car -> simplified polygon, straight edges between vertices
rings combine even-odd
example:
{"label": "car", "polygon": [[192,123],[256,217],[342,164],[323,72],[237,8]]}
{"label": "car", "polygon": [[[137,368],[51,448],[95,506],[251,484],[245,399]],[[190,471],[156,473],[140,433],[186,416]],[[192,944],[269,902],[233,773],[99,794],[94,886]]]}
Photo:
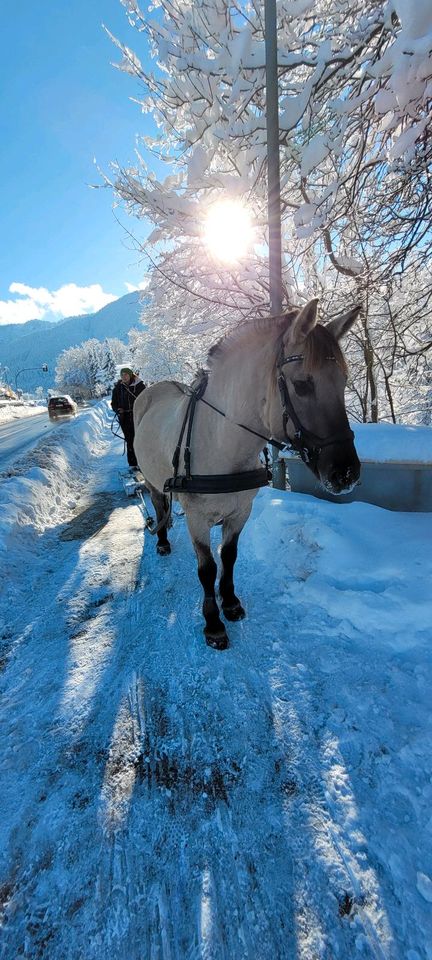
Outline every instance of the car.
{"label": "car", "polygon": [[49,397],[48,406],[48,413],[51,418],[55,418],[59,416],[69,416],[77,414],[77,403],[68,395],[57,395]]}

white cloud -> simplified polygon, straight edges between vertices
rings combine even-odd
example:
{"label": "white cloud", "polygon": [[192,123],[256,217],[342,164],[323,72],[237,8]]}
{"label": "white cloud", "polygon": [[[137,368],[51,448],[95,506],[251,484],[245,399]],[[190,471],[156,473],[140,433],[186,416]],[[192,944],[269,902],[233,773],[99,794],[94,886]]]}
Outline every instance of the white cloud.
{"label": "white cloud", "polygon": [[95,284],[85,287],[80,287],[73,283],[65,284],[57,290],[51,291],[43,287],[36,288],[17,282],[12,282],[9,288],[9,293],[18,295],[18,298],[0,301],[0,325],[11,323],[24,323],[32,319],[44,319],[53,320],[95,312],[118,298],[110,293],[105,293],[100,284]]}
{"label": "white cloud", "polygon": [[150,282],[150,278],[148,278],[136,285],[134,285],[128,282],[125,282],[126,289],[130,293],[137,291],[142,291],[148,288]]}

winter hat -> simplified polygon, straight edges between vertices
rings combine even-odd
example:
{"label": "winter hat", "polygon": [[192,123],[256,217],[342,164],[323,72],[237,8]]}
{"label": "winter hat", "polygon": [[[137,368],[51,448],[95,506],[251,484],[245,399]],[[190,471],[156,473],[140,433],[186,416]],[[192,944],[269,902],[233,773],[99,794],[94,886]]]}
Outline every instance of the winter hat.
{"label": "winter hat", "polygon": [[125,366],[123,367],[122,367],[120,371],[120,375],[124,374],[122,373],[127,373],[131,375],[132,376],[134,376],[134,372],[131,367]]}

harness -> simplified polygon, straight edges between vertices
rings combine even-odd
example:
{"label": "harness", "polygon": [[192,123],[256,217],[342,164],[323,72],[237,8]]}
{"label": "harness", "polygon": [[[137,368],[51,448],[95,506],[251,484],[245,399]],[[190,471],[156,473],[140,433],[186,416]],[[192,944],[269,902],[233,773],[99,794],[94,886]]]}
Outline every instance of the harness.
{"label": "harness", "polygon": [[[189,401],[183,421],[178,442],[172,460],[174,475],[165,481],[164,492],[171,492],[206,493],[206,494],[239,492],[250,489],[256,489],[269,483],[268,467],[239,473],[208,475],[191,475],[191,451],[190,446],[193,423],[197,402],[202,400],[206,405],[211,407],[219,414],[226,417],[225,413],[202,398],[208,385],[208,374],[205,372],[196,388],[191,391]],[[181,446],[187,426],[184,454],[184,475],[178,475]],[[255,432],[241,424],[236,424],[251,432]]]}
{"label": "harness", "polygon": [[[229,493],[255,489],[268,485],[272,477],[268,465],[268,455],[265,449],[266,466],[252,471],[244,471],[237,473],[209,475],[192,475],[191,470],[191,452],[190,445],[196,405],[200,401],[228,420],[227,414],[205,399],[204,395],[208,384],[208,374],[205,372],[196,387],[191,391],[178,442],[172,460],[174,474],[164,482],[164,493],[182,492],[206,494]],[[286,440],[281,442],[272,437],[268,437],[237,421],[230,421],[240,428],[260,438],[280,451],[295,450],[306,464],[312,467],[316,465],[320,453],[323,447],[354,438],[354,434],[349,428],[325,438],[320,437],[303,427],[292,403],[283,369],[285,364],[304,360],[303,355],[292,355],[285,357],[281,351],[277,362],[278,380],[283,416],[283,428]],[[186,435],[184,451],[184,474],[179,475],[180,452],[185,431]],[[287,425],[289,419],[293,422],[295,429],[294,439],[288,436]],[[334,356],[327,359],[335,360]]]}

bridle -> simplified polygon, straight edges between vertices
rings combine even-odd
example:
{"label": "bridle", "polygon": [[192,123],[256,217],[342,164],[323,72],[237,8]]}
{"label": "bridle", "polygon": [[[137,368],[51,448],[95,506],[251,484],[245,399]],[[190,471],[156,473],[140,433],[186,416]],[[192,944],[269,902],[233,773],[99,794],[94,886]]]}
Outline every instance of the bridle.
{"label": "bridle", "polygon": [[[296,412],[290,396],[287,382],[283,369],[284,365],[294,362],[300,362],[304,360],[304,355],[296,354],[284,356],[282,349],[277,362],[278,378],[277,376],[283,414],[283,429],[287,442],[300,456],[303,461],[313,469],[316,468],[319,456],[324,447],[354,439],[354,432],[348,427],[343,430],[322,438],[310,431],[302,425],[301,421]],[[288,419],[292,422],[295,428],[295,433],[293,439],[288,435],[287,428]],[[332,356],[325,358],[336,362],[336,358]]]}
{"label": "bridle", "polygon": [[[189,393],[189,399],[182,425],[178,442],[172,460],[174,474],[164,482],[164,493],[182,492],[199,493],[226,493],[258,488],[267,484],[271,476],[267,467],[233,474],[195,475],[191,474],[191,440],[194,417],[197,402],[201,402],[225,418],[230,419],[223,411],[204,398],[208,382],[208,372],[203,372],[201,380]],[[303,427],[290,398],[288,386],[283,370],[285,364],[303,360],[304,356],[299,354],[284,356],[282,349],[277,360],[278,380],[283,416],[284,442],[264,435],[244,424],[237,421],[229,421],[240,428],[260,438],[280,451],[295,450],[304,462],[316,472],[318,459],[323,447],[353,439],[354,435],[350,428],[322,438]],[[179,475],[180,450],[185,435],[184,458],[184,474]],[[295,428],[294,438],[290,437],[287,431],[287,420],[291,420]],[[326,358],[336,361],[335,357]]]}

